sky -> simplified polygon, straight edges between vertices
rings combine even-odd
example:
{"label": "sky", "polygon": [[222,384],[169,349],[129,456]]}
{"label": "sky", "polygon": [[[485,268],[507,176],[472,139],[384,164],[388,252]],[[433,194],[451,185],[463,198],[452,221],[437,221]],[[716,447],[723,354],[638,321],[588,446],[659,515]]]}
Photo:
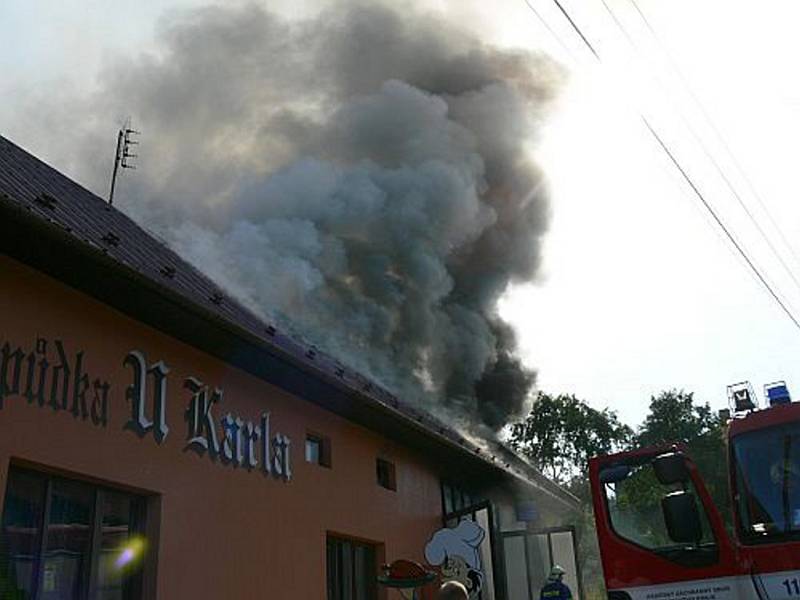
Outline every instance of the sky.
{"label": "sky", "polygon": [[[695,392],[696,399],[718,409],[727,406],[726,385],[749,379],[759,393],[764,384],[783,378],[791,391],[800,394],[800,332],[756,278],[644,127],[642,115],[657,129],[722,220],[787,307],[800,317],[800,208],[795,164],[800,128],[800,42],[790,28],[800,17],[800,9],[794,1],[636,0],[653,32],[627,0],[561,0],[602,58],[597,62],[550,0],[528,0],[553,31],[549,31],[523,0],[418,0],[494,44],[542,50],[563,64],[570,76],[539,138],[529,150],[544,167],[552,198],[552,223],[545,241],[544,265],[537,280],[510,290],[501,304],[502,315],[516,325],[524,361],[538,371],[538,388],[553,393],[573,393],[597,408],[612,407],[627,424],[636,425],[645,417],[650,396],[673,386]],[[29,90],[90,88],[111,58],[150,51],[159,19],[166,13],[207,3],[196,0],[142,0],[132,3],[85,0],[5,0],[0,5],[4,50],[0,55],[0,99]],[[0,104],[0,132],[47,161],[48,141],[32,134],[25,123],[48,115],[18,115]],[[273,0],[266,5],[289,16],[308,15],[336,2]],[[732,194],[724,176],[739,195],[752,220]],[[61,123],[53,133],[69,132],[70,124]],[[111,146],[117,124],[109,123]]]}

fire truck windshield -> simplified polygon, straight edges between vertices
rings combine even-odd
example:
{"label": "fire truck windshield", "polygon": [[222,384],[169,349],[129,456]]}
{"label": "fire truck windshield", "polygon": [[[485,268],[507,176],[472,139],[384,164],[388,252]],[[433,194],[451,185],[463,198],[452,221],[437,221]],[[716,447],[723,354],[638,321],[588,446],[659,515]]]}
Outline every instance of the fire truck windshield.
{"label": "fire truck windshield", "polygon": [[739,530],[743,541],[755,542],[794,537],[800,538],[800,423],[795,422],[737,436],[733,439],[732,457],[734,461],[735,489],[735,502],[738,515]]}

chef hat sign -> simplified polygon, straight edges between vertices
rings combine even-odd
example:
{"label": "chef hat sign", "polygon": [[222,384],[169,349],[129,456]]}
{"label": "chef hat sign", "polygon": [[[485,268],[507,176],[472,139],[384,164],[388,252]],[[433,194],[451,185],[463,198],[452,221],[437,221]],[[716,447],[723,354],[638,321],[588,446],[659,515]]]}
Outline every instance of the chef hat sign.
{"label": "chef hat sign", "polygon": [[482,585],[483,577],[481,568],[480,545],[485,537],[485,532],[478,524],[470,520],[463,520],[454,528],[444,528],[437,531],[431,538],[425,548],[425,558],[430,565],[440,567],[443,579],[448,580],[456,580],[466,586],[470,593],[470,597],[477,597]]}

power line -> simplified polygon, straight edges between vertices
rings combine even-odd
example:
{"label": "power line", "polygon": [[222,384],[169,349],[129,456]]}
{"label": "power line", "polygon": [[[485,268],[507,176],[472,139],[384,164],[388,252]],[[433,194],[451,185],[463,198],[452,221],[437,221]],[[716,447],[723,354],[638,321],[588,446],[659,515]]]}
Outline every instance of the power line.
{"label": "power line", "polygon": [[698,188],[655,130],[643,115],[642,120],[647,128],[685,180],[723,231],[750,268],[770,294],[800,331],[800,324],[763,276],[748,256],[746,252],[723,222]]}
{"label": "power line", "polygon": [[567,54],[571,59],[576,60],[573,54],[561,38],[529,0],[523,0],[526,5],[529,9],[538,19],[559,45]]}
{"label": "power line", "polygon": [[[786,262],[753,214],[729,177],[690,122],[682,113],[674,101],[670,97],[670,102],[681,121],[710,162],[750,221],[764,240],[769,248],[796,286],[800,291],[800,281]],[[638,46],[617,17],[605,0],[600,0],[616,25],[628,41],[634,51],[641,54]],[[716,130],[714,126],[699,100],[694,95],[675,66],[673,67],[681,78],[683,84],[705,117],[707,122]],[[731,159],[736,163],[735,158],[717,131],[717,136],[726,148]],[[668,94],[662,83],[656,80],[660,87]],[[631,0],[631,2],[635,4],[635,0]],[[739,172],[743,174],[740,167]]]}
{"label": "power line", "polygon": [[581,30],[573,20],[569,14],[562,5],[559,0],[552,0],[570,24],[580,37],[584,43],[592,53],[599,62],[601,60],[599,55],[592,45],[588,40]]}
{"label": "power line", "polygon": [[797,264],[800,265],[800,258],[774,218],[746,172],[741,166],[726,139],[697,96],[694,92],[677,64],[645,14],[638,4],[636,0],[629,0],[632,5],[667,59],[671,67],[711,128],[720,143],[728,155],[737,171],[744,181],[748,189],[766,215],[770,223],[777,233]]}
{"label": "power line", "polygon": [[601,0],[602,3],[605,9],[617,26],[627,39],[630,44],[635,48],[636,46],[635,42],[619,20],[613,10],[611,9],[606,0]]}
{"label": "power line", "polygon": [[[672,152],[650,124],[645,115],[640,115],[649,132],[669,158],[693,191],[739,253],[764,287],[797,328],[800,330],[800,323],[773,289],[747,254],[743,247],[724,223],[702,193]],[[597,52],[578,26],[558,0],[552,0],[562,13],[587,47],[602,65],[602,60]]]}

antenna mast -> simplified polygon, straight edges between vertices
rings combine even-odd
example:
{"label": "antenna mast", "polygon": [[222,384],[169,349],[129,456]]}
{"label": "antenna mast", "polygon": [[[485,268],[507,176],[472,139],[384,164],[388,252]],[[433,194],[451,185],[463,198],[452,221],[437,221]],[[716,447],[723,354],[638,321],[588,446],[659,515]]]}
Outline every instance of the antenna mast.
{"label": "antenna mast", "polygon": [[131,160],[139,156],[130,152],[130,147],[140,143],[130,138],[134,135],[139,135],[141,132],[132,129],[130,116],[122,128],[118,131],[116,149],[108,203],[113,206],[113,201],[117,177],[120,167],[124,169],[135,169],[136,167],[131,164]]}

